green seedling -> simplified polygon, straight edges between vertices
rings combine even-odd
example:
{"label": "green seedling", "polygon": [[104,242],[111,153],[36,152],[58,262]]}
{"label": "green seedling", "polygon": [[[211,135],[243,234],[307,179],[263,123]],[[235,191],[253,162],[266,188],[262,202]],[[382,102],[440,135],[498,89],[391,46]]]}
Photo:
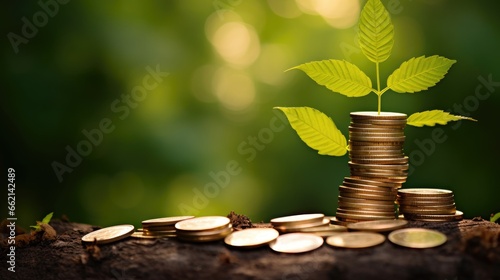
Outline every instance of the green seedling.
{"label": "green seedling", "polygon": [[32,228],[37,232],[42,230],[41,225],[44,224],[49,224],[50,221],[53,215],[53,212],[51,212],[44,217],[40,223],[40,221],[36,221],[36,225],[29,226]]}
{"label": "green seedling", "polygon": [[498,220],[500,219],[500,212],[493,215],[493,213],[490,218],[490,220],[493,224],[494,223]]}
{"label": "green seedling", "polygon": [[[349,97],[361,97],[373,93],[378,96],[377,113],[381,114],[382,96],[389,90],[398,93],[414,93],[426,90],[441,81],[456,61],[438,55],[414,57],[404,62],[387,78],[386,85],[383,89],[380,80],[380,65],[390,57],[394,42],[394,28],[389,14],[380,0],[368,0],[361,13],[359,23],[359,44],[364,55],[369,60],[375,64],[376,76],[376,86],[372,86],[372,80],[359,68],[350,62],[332,59],[328,60],[310,62],[293,67],[287,70],[301,70],[317,83],[333,91]],[[348,150],[345,137],[337,128],[333,120],[318,110],[308,107],[274,107],[284,112],[292,127],[303,141],[310,147],[317,150],[319,154],[334,156],[343,156]],[[409,115],[406,124],[419,127],[439,124],[444,125],[451,121],[466,120],[475,120],[471,118],[452,114],[439,110],[430,110]]]}

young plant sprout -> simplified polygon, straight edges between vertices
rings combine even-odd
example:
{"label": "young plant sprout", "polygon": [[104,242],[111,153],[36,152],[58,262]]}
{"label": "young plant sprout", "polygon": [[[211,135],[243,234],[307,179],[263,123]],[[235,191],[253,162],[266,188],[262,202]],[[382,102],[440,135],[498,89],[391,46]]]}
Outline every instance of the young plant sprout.
{"label": "young plant sprout", "polygon": [[[456,61],[438,55],[414,57],[404,62],[387,78],[386,85],[382,89],[380,74],[380,64],[388,59],[392,51],[394,40],[394,28],[388,12],[383,5],[380,0],[368,0],[361,13],[359,21],[359,44],[364,55],[369,60],[375,64],[376,74],[376,87],[372,86],[372,81],[358,66],[346,61],[333,59],[306,63],[291,68],[287,70],[301,70],[317,83],[333,91],[349,97],[362,97],[373,92],[378,98],[377,111],[379,115],[382,111],[382,97],[387,91],[391,90],[397,93],[414,93],[426,90],[435,85],[444,78],[450,68]],[[325,155],[338,156],[344,155],[348,150],[345,137],[330,118],[318,110],[308,107],[274,107],[284,112],[293,129],[297,132],[300,138],[310,147]],[[467,119],[476,121],[472,118],[450,114],[441,110],[430,110],[409,115],[406,124],[419,127],[439,124],[443,125],[449,122]]]}

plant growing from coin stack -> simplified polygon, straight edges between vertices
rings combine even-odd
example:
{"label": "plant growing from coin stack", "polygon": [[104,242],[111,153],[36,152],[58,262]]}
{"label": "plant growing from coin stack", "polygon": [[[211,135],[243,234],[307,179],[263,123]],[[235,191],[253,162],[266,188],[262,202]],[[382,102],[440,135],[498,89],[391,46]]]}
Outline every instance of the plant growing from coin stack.
{"label": "plant growing from coin stack", "polygon": [[[380,64],[388,59],[392,51],[394,40],[394,28],[388,12],[383,5],[380,0],[368,0],[361,13],[359,23],[359,44],[364,55],[376,65],[376,89],[372,85],[372,80],[359,68],[350,62],[333,59],[306,63],[293,67],[288,70],[298,69],[304,72],[317,83],[333,91],[349,97],[361,97],[374,92],[378,98],[378,114],[381,114],[381,103],[383,94],[390,90],[399,93],[414,93],[426,90],[441,81],[450,68],[456,61],[438,55],[414,57],[402,63],[387,79],[385,88],[381,88],[380,75]],[[348,150],[345,137],[337,128],[333,121],[323,113],[313,108],[307,107],[274,107],[285,113],[291,125],[305,143],[322,155],[339,156],[345,155]],[[444,125],[451,121],[456,121],[465,119],[474,120],[470,118],[451,114],[440,110],[431,110],[412,114],[407,119],[407,124],[418,127],[431,126],[438,124]]]}
{"label": "plant growing from coin stack", "polygon": [[[367,112],[351,112],[351,123],[349,127],[349,145],[346,138],[337,127],[331,118],[316,109],[308,107],[274,107],[284,112],[291,126],[308,146],[322,155],[342,156],[349,152],[351,176],[346,178],[339,188],[339,207],[336,214],[340,222],[395,218],[394,203],[397,191],[406,180],[409,168],[408,159],[402,150],[405,137],[403,130],[406,125],[419,127],[439,124],[444,125],[451,121],[466,120],[475,120],[471,118],[452,114],[438,109],[415,113],[409,116],[401,113],[383,112],[381,107],[382,97],[389,90],[399,93],[414,93],[426,90],[441,81],[456,61],[438,55],[414,57],[402,63],[387,79],[385,87],[381,85],[380,69],[381,63],[387,60],[391,54],[394,42],[394,28],[388,12],[379,0],[368,0],[360,14],[358,35],[360,48],[365,57],[375,64],[376,74],[374,87],[371,79],[359,68],[350,62],[332,59],[306,63],[291,68],[301,70],[317,83],[333,91],[349,97],[360,97],[373,93],[377,95],[378,104],[377,111]],[[454,206],[442,210],[450,214],[455,212]]]}

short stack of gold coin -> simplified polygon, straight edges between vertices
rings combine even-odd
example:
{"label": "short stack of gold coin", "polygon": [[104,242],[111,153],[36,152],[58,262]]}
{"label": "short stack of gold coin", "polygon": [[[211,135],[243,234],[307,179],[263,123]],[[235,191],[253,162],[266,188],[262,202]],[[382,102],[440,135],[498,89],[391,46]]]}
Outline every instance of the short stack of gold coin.
{"label": "short stack of gold coin", "polygon": [[326,218],[324,214],[320,213],[315,213],[313,214],[302,214],[275,218],[270,221],[274,229],[278,230],[281,233],[309,233],[323,237],[331,236],[339,232],[347,231],[347,228],[343,226],[330,225],[330,219]]}
{"label": "short stack of gold coin", "polygon": [[351,123],[349,127],[349,153],[350,159],[349,164],[351,176],[345,178],[343,183],[339,188],[338,207],[335,219],[339,224],[362,221],[388,219],[395,218],[395,203],[397,191],[406,180],[409,166],[408,159],[404,154],[403,147],[405,138],[404,132],[407,116],[401,113],[381,112],[352,112],[351,117]]}
{"label": "short stack of gold coin", "polygon": [[221,216],[206,216],[202,217],[198,217],[181,221],[176,223],[175,227],[177,235],[177,238],[185,241],[196,242],[205,242],[221,240],[227,236],[232,233],[233,229],[229,218]]}
{"label": "short stack of gold coin", "polygon": [[178,222],[189,219],[194,218],[194,216],[176,216],[174,217],[167,217],[151,219],[146,220],[142,221],[142,229],[138,229],[134,236],[139,238],[142,237],[146,238],[148,237],[153,238],[172,237],[176,237],[176,231],[175,224]]}
{"label": "short stack of gold coin", "polygon": [[415,188],[413,189],[402,189],[398,190],[397,201],[399,205],[399,213],[404,215],[405,219],[421,221],[438,222],[443,222],[460,220],[464,217],[462,211],[457,211],[454,199],[454,195],[452,191],[443,189],[421,188]]}

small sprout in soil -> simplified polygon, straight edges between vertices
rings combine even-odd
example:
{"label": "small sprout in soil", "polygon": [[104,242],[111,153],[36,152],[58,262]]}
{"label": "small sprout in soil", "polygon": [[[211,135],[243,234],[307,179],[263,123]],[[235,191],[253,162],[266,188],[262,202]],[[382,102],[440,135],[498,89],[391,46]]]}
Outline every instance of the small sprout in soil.
{"label": "small sprout in soil", "polygon": [[496,221],[500,219],[500,212],[499,212],[495,214],[491,214],[490,221],[493,223],[497,222]]}

